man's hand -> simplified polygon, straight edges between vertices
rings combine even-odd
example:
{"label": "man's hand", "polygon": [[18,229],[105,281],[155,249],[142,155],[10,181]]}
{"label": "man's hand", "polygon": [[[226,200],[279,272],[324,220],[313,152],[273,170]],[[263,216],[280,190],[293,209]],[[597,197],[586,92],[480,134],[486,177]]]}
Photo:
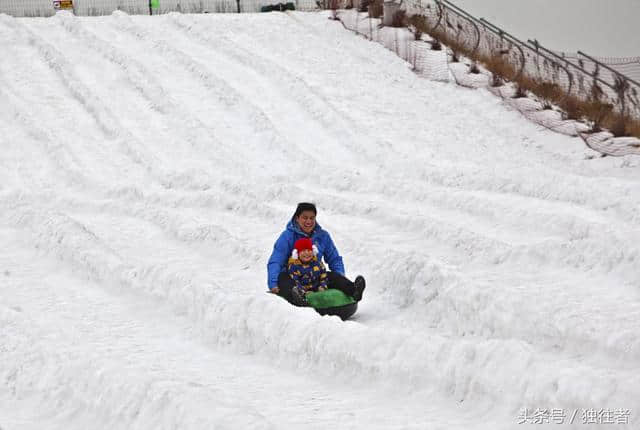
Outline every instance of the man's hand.
{"label": "man's hand", "polygon": [[328,289],[325,287],[319,287],[318,290],[320,292],[326,291]]}
{"label": "man's hand", "polygon": [[271,289],[270,288],[269,292],[274,294],[278,294],[279,292],[279,288],[277,287],[275,287]]}

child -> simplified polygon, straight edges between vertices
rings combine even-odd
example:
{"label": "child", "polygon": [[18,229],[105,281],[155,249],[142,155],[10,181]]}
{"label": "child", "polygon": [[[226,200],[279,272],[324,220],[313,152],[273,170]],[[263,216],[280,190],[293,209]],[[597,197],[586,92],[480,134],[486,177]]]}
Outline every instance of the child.
{"label": "child", "polygon": [[309,292],[314,291],[325,291],[327,288],[327,274],[324,265],[317,259],[315,250],[311,239],[307,238],[303,238],[296,241],[294,245],[294,249],[288,263],[288,273],[295,284],[292,290],[292,296],[297,305],[306,305],[305,295]]}

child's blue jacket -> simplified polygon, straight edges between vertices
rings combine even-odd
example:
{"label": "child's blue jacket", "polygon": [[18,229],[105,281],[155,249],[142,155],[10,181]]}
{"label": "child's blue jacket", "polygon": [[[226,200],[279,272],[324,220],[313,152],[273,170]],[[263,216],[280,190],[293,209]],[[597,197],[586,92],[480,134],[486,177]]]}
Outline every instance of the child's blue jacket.
{"label": "child's blue jacket", "polygon": [[302,231],[297,223],[293,218],[288,223],[285,230],[281,233],[274,245],[273,251],[268,261],[267,267],[268,275],[268,286],[270,290],[277,286],[278,275],[282,272],[287,270],[287,263],[294,247],[294,242],[301,238],[310,237],[317,250],[317,257],[320,262],[323,258],[331,271],[344,275],[345,271],[343,261],[331,238],[330,234],[324,230],[317,223],[311,235],[308,235]]}

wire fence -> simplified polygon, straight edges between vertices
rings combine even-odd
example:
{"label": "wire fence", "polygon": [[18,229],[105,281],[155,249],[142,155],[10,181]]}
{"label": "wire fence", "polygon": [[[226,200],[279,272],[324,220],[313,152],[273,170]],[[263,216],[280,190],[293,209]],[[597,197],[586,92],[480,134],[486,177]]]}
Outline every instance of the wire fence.
{"label": "wire fence", "polygon": [[[557,132],[582,138],[587,146],[603,155],[621,156],[628,155],[640,155],[640,85],[632,76],[640,70],[638,58],[594,58],[584,53],[564,54],[547,49],[534,40],[523,41],[485,20],[476,18],[446,0],[406,0],[403,4],[378,0],[337,0],[326,3],[334,19],[339,19],[346,28],[383,45],[411,64],[415,72],[430,79],[445,80],[452,78],[460,85],[475,88],[486,88],[531,120],[544,127]],[[352,9],[337,13],[340,8]]]}
{"label": "wire fence", "polygon": [[129,14],[150,14],[149,1],[147,0],[73,0],[73,8],[74,14],[81,16],[92,16],[107,15],[112,13],[117,10],[125,12]]}
{"label": "wire fence", "polygon": [[627,77],[631,80],[640,83],[640,57],[590,57],[580,51],[573,53],[558,52],[557,54],[563,58],[578,65],[582,65],[581,67],[585,68],[589,67],[590,58],[593,58],[601,64],[612,68],[617,72]]}
{"label": "wire fence", "polygon": [[47,17],[55,15],[54,2],[50,0],[0,0],[0,13],[2,13],[17,17]]}
{"label": "wire fence", "polygon": [[232,13],[261,12],[263,8],[272,6],[274,10],[291,8],[291,4],[297,10],[308,11],[315,10],[319,8],[314,0],[65,0],[0,0],[0,12],[16,17],[46,17],[53,16],[57,10],[69,8],[76,16],[95,16],[108,15],[117,10],[133,15],[155,15],[173,12],[190,13]]}
{"label": "wire fence", "polygon": [[495,25],[483,19],[478,19],[446,0],[409,0],[407,7],[407,14],[419,14],[425,17],[432,32],[442,34],[454,50],[458,49],[474,58],[480,58],[489,61],[498,60],[506,65],[503,69],[508,80],[516,82],[548,83],[550,89],[556,87],[563,90],[565,97],[574,97],[580,100],[596,100],[604,106],[610,106],[621,115],[640,119],[640,83],[632,77],[640,74],[640,58],[621,59],[617,58],[598,59],[581,52],[574,54],[557,53],[542,46],[534,40],[522,41]]}

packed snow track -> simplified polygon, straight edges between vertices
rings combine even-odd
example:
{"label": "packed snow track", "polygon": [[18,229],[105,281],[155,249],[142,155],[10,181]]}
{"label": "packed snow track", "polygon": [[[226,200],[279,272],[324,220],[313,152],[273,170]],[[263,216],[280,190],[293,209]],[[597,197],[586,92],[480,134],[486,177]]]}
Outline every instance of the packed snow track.
{"label": "packed snow track", "polygon": [[[517,429],[536,411],[548,411],[546,427],[638,429],[640,422],[640,164],[636,158],[599,158],[579,141],[535,127],[484,90],[475,91],[421,79],[390,51],[351,33],[321,13],[133,16],[118,12],[103,18],[78,18],[65,12],[48,19],[17,19],[0,14],[0,408],[0,429],[206,429],[210,428],[293,429]],[[291,306],[266,291],[266,263],[274,243],[299,201],[316,201],[319,221],[332,235],[345,260],[348,277],[364,274],[369,285],[354,320],[345,322]]]}

